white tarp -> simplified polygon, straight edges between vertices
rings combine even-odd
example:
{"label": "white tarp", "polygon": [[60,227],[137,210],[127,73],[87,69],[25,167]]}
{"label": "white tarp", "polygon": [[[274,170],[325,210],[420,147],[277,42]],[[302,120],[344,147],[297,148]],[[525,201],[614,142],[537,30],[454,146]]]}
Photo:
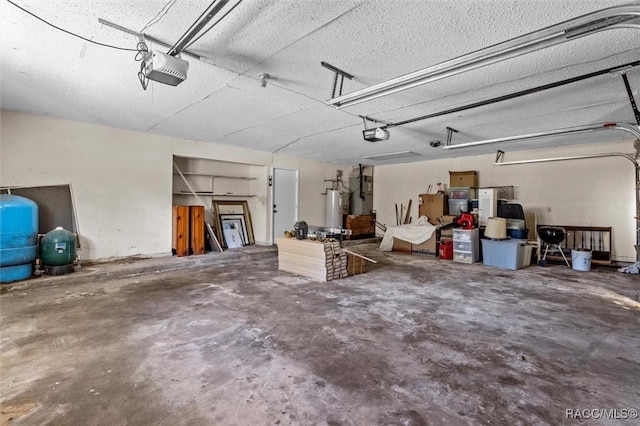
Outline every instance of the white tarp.
{"label": "white tarp", "polygon": [[388,226],[379,248],[382,251],[392,251],[393,243],[393,239],[396,238],[415,244],[421,244],[430,239],[437,227],[429,223],[427,216],[422,216],[417,219],[416,224],[409,224],[397,226]]}

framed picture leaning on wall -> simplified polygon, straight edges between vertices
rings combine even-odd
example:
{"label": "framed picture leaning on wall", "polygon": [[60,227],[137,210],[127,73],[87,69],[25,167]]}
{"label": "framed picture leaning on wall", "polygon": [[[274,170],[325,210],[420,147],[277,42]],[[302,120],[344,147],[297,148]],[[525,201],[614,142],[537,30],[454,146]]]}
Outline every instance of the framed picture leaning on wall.
{"label": "framed picture leaning on wall", "polygon": [[234,220],[239,221],[240,229],[239,229],[241,236],[244,232],[243,243],[246,237],[245,245],[253,245],[255,242],[249,208],[247,200],[212,200],[215,224],[215,230],[220,240],[224,240],[223,223],[223,219],[228,220]]}

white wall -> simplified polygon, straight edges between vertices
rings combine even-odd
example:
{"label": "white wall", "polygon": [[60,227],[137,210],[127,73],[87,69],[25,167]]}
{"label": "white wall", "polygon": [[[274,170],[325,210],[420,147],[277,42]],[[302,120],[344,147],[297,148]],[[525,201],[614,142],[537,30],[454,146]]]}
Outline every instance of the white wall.
{"label": "white wall", "polygon": [[336,169],[348,171],[350,166],[299,159],[217,144],[190,141],[9,111],[0,111],[0,186],[44,186],[58,184],[71,184],[82,247],[79,255],[84,259],[99,259],[144,254],[169,253],[171,248],[171,214],[173,175],[172,155],[203,158],[256,165],[259,174],[255,189],[266,195],[250,202],[257,243],[270,243],[270,192],[266,187],[271,165],[300,170],[300,218],[311,224],[324,224],[324,197],[320,195],[326,187],[324,180],[334,178]]}
{"label": "white wall", "polygon": [[[515,186],[516,202],[522,204],[525,211],[531,211],[537,214],[539,225],[613,226],[613,260],[626,261],[635,261],[636,257],[634,246],[636,240],[635,201],[634,191],[635,179],[635,168],[629,160],[619,157],[494,167],[495,154],[487,155],[374,167],[374,207],[379,221],[388,225],[395,225],[395,203],[407,205],[409,198],[413,200],[411,216],[418,218],[418,194],[425,193],[429,184],[449,183],[449,171],[477,170],[479,177],[479,186]],[[504,161],[509,161],[612,152],[634,153],[633,142],[617,142],[542,149],[507,153]]]}

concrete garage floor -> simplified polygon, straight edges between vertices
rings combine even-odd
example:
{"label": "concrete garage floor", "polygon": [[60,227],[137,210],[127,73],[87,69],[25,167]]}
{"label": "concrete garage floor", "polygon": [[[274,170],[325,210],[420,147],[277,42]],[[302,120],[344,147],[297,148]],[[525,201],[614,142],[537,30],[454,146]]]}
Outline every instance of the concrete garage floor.
{"label": "concrete garage floor", "polygon": [[91,266],[68,276],[39,278],[2,287],[1,379],[0,398],[5,425],[326,425],[637,424],[638,420],[591,420],[582,423],[566,418],[566,409],[619,409],[640,409],[640,278],[603,268],[581,273],[560,265],[511,271],[444,261],[431,257],[380,252],[371,244],[350,247],[381,262],[367,273],[323,284],[277,270],[277,255],[273,248],[249,247],[239,251],[184,258],[160,258]]}

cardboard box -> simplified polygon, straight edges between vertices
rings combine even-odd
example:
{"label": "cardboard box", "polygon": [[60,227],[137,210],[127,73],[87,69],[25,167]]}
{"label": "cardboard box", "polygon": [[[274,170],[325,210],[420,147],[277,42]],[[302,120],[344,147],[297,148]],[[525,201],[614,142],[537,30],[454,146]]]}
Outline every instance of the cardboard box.
{"label": "cardboard box", "polygon": [[343,227],[351,231],[351,234],[346,236],[347,240],[362,238],[371,238],[375,237],[375,217],[372,215],[344,215],[344,223]]}
{"label": "cardboard box", "polygon": [[440,224],[439,218],[448,214],[448,200],[446,195],[430,194],[420,194],[419,216],[426,216],[431,224],[436,225]]}
{"label": "cardboard box", "polygon": [[396,238],[393,239],[393,244],[392,251],[396,252],[411,253],[412,249],[412,244],[409,242]]}
{"label": "cardboard box", "polygon": [[454,188],[459,187],[469,187],[478,188],[478,176],[476,171],[449,171],[450,177],[450,181],[449,186]]}
{"label": "cardboard box", "polygon": [[527,239],[530,241],[537,241],[537,217],[535,212],[525,212],[525,227],[528,231]]}
{"label": "cardboard box", "polygon": [[437,243],[436,232],[434,232],[431,238],[425,242],[421,244],[412,244],[412,253],[431,254],[437,254]]}
{"label": "cardboard box", "polygon": [[365,272],[366,266],[367,261],[360,257],[354,255],[350,253],[347,253],[347,271],[349,276],[357,275]]}
{"label": "cardboard box", "polygon": [[[450,215],[444,215],[441,219],[441,224],[444,225],[451,223],[453,223],[456,218],[456,216]],[[453,228],[450,228],[446,229],[442,229],[440,232],[440,237],[443,238],[452,238],[453,232]]]}

